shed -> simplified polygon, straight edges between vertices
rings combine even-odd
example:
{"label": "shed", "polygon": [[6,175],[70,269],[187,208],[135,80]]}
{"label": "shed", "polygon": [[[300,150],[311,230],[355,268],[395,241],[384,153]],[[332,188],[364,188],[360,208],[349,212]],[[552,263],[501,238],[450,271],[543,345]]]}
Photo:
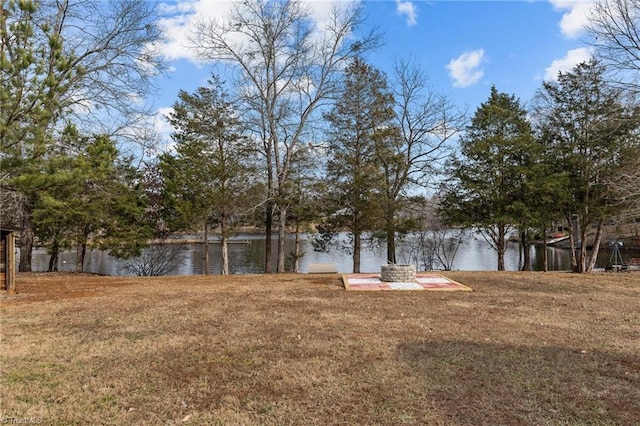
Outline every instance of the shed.
{"label": "shed", "polygon": [[9,294],[13,294],[15,291],[15,276],[16,272],[15,249],[15,234],[21,229],[7,225],[0,225],[0,289],[6,290]]}

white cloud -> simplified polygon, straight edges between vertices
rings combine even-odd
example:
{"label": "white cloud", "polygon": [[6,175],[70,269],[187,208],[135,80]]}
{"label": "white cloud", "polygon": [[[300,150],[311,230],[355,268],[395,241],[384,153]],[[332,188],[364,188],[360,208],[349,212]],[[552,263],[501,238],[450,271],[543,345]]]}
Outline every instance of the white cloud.
{"label": "white cloud", "polygon": [[174,144],[170,136],[174,132],[174,128],[172,126],[168,121],[166,117],[170,115],[174,111],[172,107],[162,107],[157,109],[156,115],[152,118],[153,122],[153,126],[158,135],[163,142],[162,144],[165,151],[171,150]]}
{"label": "white cloud", "polygon": [[331,19],[331,15],[335,5],[337,7],[341,10],[347,9],[353,5],[354,1],[346,1],[335,3],[331,1],[323,0],[317,0],[315,1],[309,1],[305,2],[305,6],[308,7],[312,19],[315,23],[318,31],[325,31],[328,26],[332,24]]}
{"label": "white cloud", "polygon": [[402,15],[406,15],[406,20],[407,26],[411,27],[417,23],[417,12],[414,2],[408,1],[396,0],[396,10],[398,14]]}
{"label": "white cloud", "polygon": [[191,45],[189,38],[193,33],[196,23],[202,20],[207,20],[222,19],[227,13],[232,5],[231,1],[192,0],[183,0],[175,4],[160,3],[159,10],[165,15],[157,22],[163,31],[166,40],[160,48],[165,59],[169,60],[186,59],[198,63],[198,58],[196,52],[192,49],[188,47]]}
{"label": "white cloud", "polygon": [[[194,49],[188,48],[192,44],[188,38],[193,35],[195,27],[198,22],[221,21],[228,15],[236,0],[182,0],[176,3],[161,3],[158,8],[163,16],[158,22],[166,38],[166,42],[162,44],[160,48],[164,57],[168,60],[186,59],[195,63],[201,63]],[[317,27],[318,31],[323,31],[331,22],[330,18],[334,3],[326,0],[319,0],[304,3],[309,9],[310,15]],[[335,5],[339,8],[348,8],[360,0],[350,0],[346,1],[338,1]]]}
{"label": "white cloud", "polygon": [[571,70],[576,65],[582,62],[588,61],[592,56],[592,49],[584,47],[569,50],[563,58],[554,60],[549,67],[545,68],[545,75],[544,79],[547,81],[553,81],[557,80],[558,74],[560,72],[565,72]]}
{"label": "white cloud", "polygon": [[484,74],[484,71],[481,66],[484,61],[484,49],[478,49],[473,51],[463,53],[456,58],[452,59],[446,67],[453,82],[453,87],[468,87],[478,82]]}
{"label": "white cloud", "polygon": [[576,38],[581,34],[588,23],[588,18],[590,10],[594,3],[592,0],[549,0],[555,9],[560,10],[568,10],[562,17],[559,26],[564,36],[571,39]]}

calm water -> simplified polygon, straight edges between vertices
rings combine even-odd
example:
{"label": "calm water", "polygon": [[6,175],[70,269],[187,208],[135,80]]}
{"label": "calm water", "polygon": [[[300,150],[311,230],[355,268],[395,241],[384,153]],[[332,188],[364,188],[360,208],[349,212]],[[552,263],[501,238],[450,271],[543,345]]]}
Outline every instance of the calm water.
{"label": "calm water", "polygon": [[[234,243],[229,245],[230,268],[232,273],[261,273],[264,269],[263,265],[265,250],[264,239],[261,235],[244,234],[236,237]],[[497,255],[483,239],[477,235],[467,238],[461,245],[453,263],[453,270],[497,270]],[[304,238],[301,251],[305,253],[300,262],[300,272],[307,272],[311,263],[333,263],[340,273],[352,272],[351,254],[339,248],[331,246],[328,252],[318,252],[314,250],[309,237]],[[185,275],[202,274],[204,270],[204,248],[202,244],[172,244],[172,258],[176,259],[176,265],[169,272],[173,275]],[[84,271],[108,275],[132,275],[133,273],[124,269],[123,262],[100,250],[89,250],[86,255]],[[362,252],[361,268],[362,272],[379,272],[381,265],[386,264],[386,252],[384,248],[366,246]],[[547,247],[550,270],[570,270],[570,251],[565,249]],[[519,270],[523,262],[522,251],[518,243],[509,242],[505,256],[505,266],[507,270]],[[49,257],[44,249],[34,250],[32,267],[34,271],[45,271],[48,266]],[[209,245],[210,255],[210,273],[215,274],[220,272],[220,244],[213,243]],[[75,251],[60,253],[58,268],[61,271],[75,271]],[[532,270],[542,270],[543,247],[531,246]],[[605,267],[609,262],[611,255],[610,247],[605,247],[599,252],[597,267]],[[640,253],[627,251],[623,246],[622,251],[623,258],[640,257]],[[407,263],[411,261],[401,254],[402,250],[398,250],[398,263]],[[294,247],[293,237],[287,241],[287,251],[293,251]],[[276,240],[272,243],[275,259]]]}

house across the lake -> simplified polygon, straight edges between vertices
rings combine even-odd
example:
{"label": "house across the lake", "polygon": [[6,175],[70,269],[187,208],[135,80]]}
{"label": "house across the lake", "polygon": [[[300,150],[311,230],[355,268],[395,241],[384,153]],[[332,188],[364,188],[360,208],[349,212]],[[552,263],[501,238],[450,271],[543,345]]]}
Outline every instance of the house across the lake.
{"label": "house across the lake", "polygon": [[13,294],[15,291],[15,275],[16,271],[15,252],[15,239],[16,233],[21,229],[8,225],[0,225],[0,289],[6,290],[9,294]]}

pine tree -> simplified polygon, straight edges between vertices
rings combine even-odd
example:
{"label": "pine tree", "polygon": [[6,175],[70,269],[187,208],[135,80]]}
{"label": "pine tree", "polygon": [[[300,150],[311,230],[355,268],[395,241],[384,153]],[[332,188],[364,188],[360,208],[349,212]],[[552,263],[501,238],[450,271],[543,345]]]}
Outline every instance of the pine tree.
{"label": "pine tree", "polygon": [[[85,128],[84,134],[101,133],[127,135],[132,123],[148,117],[148,111],[131,100],[131,95],[148,92],[152,76],[160,65],[158,55],[150,49],[161,34],[154,20],[154,5],[144,0],[125,0],[114,2],[104,2],[97,0],[48,2],[28,0],[7,0],[2,3],[0,14],[0,126],[0,185],[20,194],[18,210],[21,216],[20,271],[30,271],[35,228],[39,226],[33,219],[34,209],[40,201],[39,194],[47,190],[47,185],[38,189],[24,176],[35,176],[43,170],[52,168],[46,162],[57,157],[56,146],[61,136],[58,131],[70,120]],[[138,144],[141,138],[134,138]]]}
{"label": "pine tree", "polygon": [[121,157],[112,140],[108,136],[98,135],[89,137],[79,135],[73,126],[69,126],[53,150],[42,163],[43,167],[30,173],[23,173],[15,180],[18,186],[33,196],[32,214],[35,234],[48,249],[51,256],[48,270],[56,270],[58,251],[77,247],[76,270],[82,273],[87,247],[109,250],[114,257],[126,258],[138,255],[151,235],[150,229],[141,223],[146,205],[145,198],[138,184],[139,177],[135,169],[130,166],[130,161]]}
{"label": "pine tree", "polygon": [[367,64],[361,58],[356,58],[346,70],[342,95],[339,102],[324,116],[330,126],[328,133],[328,142],[329,158],[327,166],[328,181],[335,211],[333,216],[341,218],[341,225],[348,229],[353,237],[352,253],[353,259],[353,272],[360,272],[360,257],[363,232],[379,229],[384,222],[384,198],[385,171],[380,160],[390,154],[387,149],[395,115],[393,109],[393,98],[387,87],[386,79],[378,70]]}
{"label": "pine tree", "polygon": [[60,114],[60,98],[70,90],[70,81],[77,72],[70,64],[73,59],[71,55],[63,55],[62,42],[58,29],[49,22],[38,20],[39,4],[33,1],[19,1],[9,0],[2,8],[0,15],[0,79],[2,87],[0,94],[0,168],[3,172],[1,183],[22,194],[21,205],[16,209],[20,212],[22,229],[20,243],[21,251],[19,271],[30,271],[34,233],[33,226],[32,210],[38,196],[32,185],[20,186],[15,179],[22,174],[32,174],[38,171],[51,142],[51,126]]}
{"label": "pine tree", "polygon": [[476,226],[498,255],[498,271],[505,270],[504,257],[507,234],[519,220],[522,215],[522,211],[528,208],[525,183],[529,174],[528,165],[532,156],[531,148],[535,146],[530,125],[527,119],[527,113],[514,96],[498,92],[496,88],[492,87],[489,99],[480,105],[461,140],[460,157],[452,159],[450,167],[450,179],[443,187],[443,197],[441,203],[441,213],[448,223]]}
{"label": "pine tree", "polygon": [[168,120],[176,130],[172,135],[175,153],[166,153],[161,156],[159,165],[164,179],[167,204],[170,212],[169,225],[173,230],[192,230],[196,225],[204,230],[205,258],[205,274],[208,274],[208,231],[211,226],[216,226],[220,229],[222,248],[222,274],[230,273],[227,245],[230,236],[238,219],[248,212],[250,201],[248,197],[250,187],[255,181],[251,177],[251,164],[246,158],[250,158],[240,121],[219,80],[215,78],[209,82],[209,87],[200,87],[192,94],[181,91]]}
{"label": "pine tree", "polygon": [[[578,272],[588,272],[593,269],[601,241],[605,219],[612,217],[621,207],[617,199],[621,194],[612,188],[613,182],[624,180],[624,171],[638,164],[640,145],[637,138],[640,115],[636,109],[625,105],[622,90],[607,84],[605,77],[605,68],[594,60],[575,66],[570,72],[559,74],[557,82],[545,82],[538,96],[538,115],[547,148],[555,162],[555,171],[567,177],[561,206],[569,222],[575,222],[578,228],[577,242],[572,234],[572,258],[574,269]],[[591,228],[595,227],[596,233],[591,260],[587,259],[587,236]]]}

